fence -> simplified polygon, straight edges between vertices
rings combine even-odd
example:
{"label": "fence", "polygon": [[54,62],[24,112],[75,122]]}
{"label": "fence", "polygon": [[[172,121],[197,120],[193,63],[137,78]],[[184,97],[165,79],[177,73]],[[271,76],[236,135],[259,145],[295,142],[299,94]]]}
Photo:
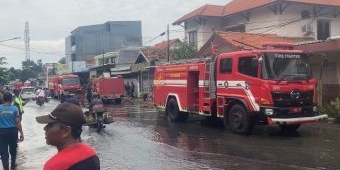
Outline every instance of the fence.
{"label": "fence", "polygon": [[321,87],[321,96],[323,98],[319,101],[323,101],[320,103],[329,103],[334,100],[335,100],[336,97],[339,97],[340,99],[340,84],[323,84]]}

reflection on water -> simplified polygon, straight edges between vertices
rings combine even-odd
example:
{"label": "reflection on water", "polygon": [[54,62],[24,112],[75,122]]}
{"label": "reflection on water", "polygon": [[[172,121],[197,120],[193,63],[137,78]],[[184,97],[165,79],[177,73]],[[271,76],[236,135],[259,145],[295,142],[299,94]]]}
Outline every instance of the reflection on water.
{"label": "reflection on water", "polygon": [[[331,124],[311,125],[302,126],[298,134],[288,136],[279,133],[278,128],[274,127],[257,127],[252,136],[245,136],[234,134],[229,130],[219,128],[203,127],[199,124],[200,117],[189,118],[190,123],[169,123],[165,118],[163,112],[157,112],[154,108],[136,104],[126,107],[117,105],[109,106],[109,110],[115,118],[115,122],[107,126],[102,133],[98,133],[93,129],[85,127],[82,136],[83,141],[94,147],[99,154],[102,170],[121,169],[196,169],[244,169],[261,170],[278,169],[282,170],[295,169],[340,169],[340,146],[339,127]],[[25,141],[20,143],[18,157],[19,168],[27,170],[34,170],[41,169],[45,161],[56,152],[56,148],[46,145],[44,138],[43,125],[35,123],[35,116],[49,112],[58,103],[53,101],[41,108],[27,104],[23,124],[25,132]]]}

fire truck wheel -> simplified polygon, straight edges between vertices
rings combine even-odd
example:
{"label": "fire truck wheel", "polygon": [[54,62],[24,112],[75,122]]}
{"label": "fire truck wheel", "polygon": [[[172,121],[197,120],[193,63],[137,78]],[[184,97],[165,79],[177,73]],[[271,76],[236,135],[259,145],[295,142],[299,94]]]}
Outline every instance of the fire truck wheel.
{"label": "fire truck wheel", "polygon": [[280,125],[281,132],[288,133],[293,133],[297,131],[297,129],[302,125],[298,124],[294,124],[292,125]]}
{"label": "fire truck wheel", "polygon": [[186,120],[188,116],[188,114],[182,113],[180,111],[178,107],[178,103],[177,103],[176,99],[171,98],[171,100],[170,98],[166,107],[166,114],[168,118],[171,122],[182,122],[186,121]]}
{"label": "fire truck wheel", "polygon": [[250,118],[247,114],[246,109],[242,106],[238,104],[232,106],[229,112],[229,124],[233,132],[239,133],[242,134],[247,134],[251,133],[253,127],[251,123]]}

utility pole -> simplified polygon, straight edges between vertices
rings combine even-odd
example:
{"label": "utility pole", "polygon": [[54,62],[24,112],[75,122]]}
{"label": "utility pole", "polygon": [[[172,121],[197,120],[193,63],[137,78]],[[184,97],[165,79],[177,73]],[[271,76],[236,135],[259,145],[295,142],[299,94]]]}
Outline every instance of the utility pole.
{"label": "utility pole", "polygon": [[169,63],[170,59],[170,43],[169,40],[170,42],[169,35],[169,23],[167,26],[167,60]]}
{"label": "utility pole", "polygon": [[30,42],[29,27],[29,23],[27,22],[25,22],[25,29],[24,31],[25,35],[24,33],[25,39],[25,58],[26,60],[30,60]]}
{"label": "utility pole", "polygon": [[104,78],[104,61],[105,59],[104,54],[104,50],[103,48],[102,57],[102,75]]}

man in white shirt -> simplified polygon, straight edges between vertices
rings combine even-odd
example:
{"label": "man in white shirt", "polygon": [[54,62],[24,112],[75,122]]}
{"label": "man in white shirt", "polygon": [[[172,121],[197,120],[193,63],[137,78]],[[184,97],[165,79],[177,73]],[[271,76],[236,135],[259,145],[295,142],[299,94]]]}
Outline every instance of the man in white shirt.
{"label": "man in white shirt", "polygon": [[45,91],[44,90],[39,88],[36,92],[36,94],[35,92],[37,99],[39,97],[43,97],[44,99],[45,95]]}

